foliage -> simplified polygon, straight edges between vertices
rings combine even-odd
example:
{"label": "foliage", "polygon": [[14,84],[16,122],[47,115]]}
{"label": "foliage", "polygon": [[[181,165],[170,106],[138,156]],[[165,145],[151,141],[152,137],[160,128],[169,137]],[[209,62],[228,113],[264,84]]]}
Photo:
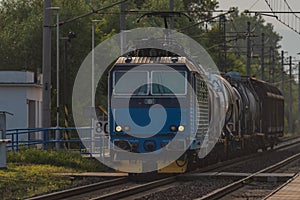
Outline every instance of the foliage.
{"label": "foliage", "polygon": [[[1,55],[0,66],[1,69],[19,70],[28,70],[35,71],[42,68],[42,48],[43,14],[43,1],[39,0],[2,0],[0,3],[0,57]],[[67,79],[60,82],[67,81],[66,90],[61,93],[61,100],[63,96],[70,97],[72,94],[72,87],[78,70],[84,59],[91,49],[91,19],[101,19],[102,22],[96,23],[95,34],[95,45],[120,31],[119,18],[120,9],[118,5],[107,10],[69,23],[65,23],[60,26],[60,36],[65,38],[71,30],[77,37],[71,40],[60,40],[61,68],[66,68],[67,74]],[[137,20],[143,13],[148,12],[161,10],[162,11],[169,10],[169,0],[158,1],[156,0],[142,1],[140,0],[126,1],[126,10],[131,10],[136,11],[126,15],[127,30],[138,27],[157,26],[164,27],[164,20],[159,17],[144,18],[138,24]],[[93,0],[78,0],[74,1],[64,0],[52,0],[52,6],[61,8],[60,12],[60,21],[63,22],[74,17],[99,9],[117,2],[117,0],[106,0],[101,2]],[[186,12],[192,16],[196,21],[211,16],[211,12],[217,5],[216,1],[205,0],[201,1],[197,0],[174,0],[174,10]],[[56,53],[56,37],[55,28],[53,28],[52,37],[52,83],[56,82],[56,70],[55,65]],[[186,17],[174,16],[175,28],[179,28],[191,23]],[[100,84],[97,92],[105,97],[107,85],[105,78]],[[57,91],[53,84],[52,87],[52,106],[54,108]],[[67,46],[67,66],[65,65],[63,48]],[[106,106],[106,99],[101,97],[97,103]],[[66,103],[71,111],[71,98],[66,98]],[[54,26],[56,22],[55,11],[53,12],[52,23]],[[55,112],[52,112],[52,124],[55,124]],[[188,31],[194,32],[201,27],[197,27]],[[68,115],[72,121],[72,114]],[[62,108],[60,110],[63,117]]]}
{"label": "foliage", "polygon": [[[261,75],[261,71],[260,69],[261,63],[262,33],[266,34],[265,35],[264,47],[265,51],[265,64],[271,63],[270,56],[270,52],[271,54],[270,48],[274,49],[276,53],[280,47],[279,42],[281,38],[278,33],[275,32],[272,24],[266,23],[264,19],[260,16],[251,16],[242,12],[239,16],[235,11],[228,19],[229,22],[227,28],[227,34],[232,36],[233,35],[228,33],[232,33],[237,32],[237,39],[232,45],[235,47],[231,48],[233,52],[242,57],[243,63],[246,63],[246,56],[241,56],[241,54],[245,54],[247,47],[247,36],[247,23],[250,22],[250,28],[251,34],[250,32],[251,48],[251,64],[252,72],[251,76],[255,76],[260,77]],[[267,74],[267,71],[264,72]]]}
{"label": "foliage", "polygon": [[43,164],[55,166],[60,166],[73,169],[87,171],[106,171],[109,169],[98,161],[93,159],[83,158],[81,154],[76,152],[58,151],[48,151],[28,149],[29,150],[24,150],[16,152],[9,152],[7,156],[8,163],[9,162],[21,164]]}
{"label": "foliage", "polygon": [[[263,32],[265,35],[265,40],[264,44],[265,52],[265,65],[270,64],[271,62],[270,48],[274,49],[274,54],[278,57],[279,42],[281,38],[274,30],[273,25],[265,22],[265,20],[260,16],[251,16],[244,13],[240,13],[235,7],[235,11],[226,17],[225,25],[222,28],[219,22],[211,24],[212,28],[204,34],[200,41],[206,48],[212,56],[222,72],[232,71],[237,71],[242,75],[246,75],[246,64],[247,58],[246,54],[247,50],[247,40],[248,36],[247,29],[247,22],[250,22],[250,27],[251,31],[250,35],[251,45],[251,76],[261,77],[261,55],[262,41],[261,36]],[[265,70],[265,75],[269,74],[269,70]],[[226,64],[225,61],[225,46],[226,48]],[[225,36],[224,33],[224,27],[225,26]]]}
{"label": "foliage", "polygon": [[212,17],[212,13],[211,11],[215,10],[218,6],[218,1],[214,0],[200,0],[202,1],[196,0],[183,0],[184,6],[186,10],[187,10],[189,14],[194,20],[195,21],[200,21],[208,19],[210,17]]}
{"label": "foliage", "polygon": [[[261,50],[261,33],[265,32],[265,67],[266,81],[271,81],[272,72],[275,78],[274,82],[280,82],[280,58],[278,53],[280,37],[274,30],[273,25],[265,22],[261,16],[252,16],[236,11],[227,16],[226,29],[226,38],[223,34],[218,19],[186,28],[196,22],[209,19],[212,15],[212,11],[218,8],[218,0],[174,0],[174,10],[184,12],[192,18],[192,23],[188,18],[181,16],[174,16],[174,28],[192,37],[206,48],[218,66],[224,71],[237,71],[244,75],[246,74],[246,54],[247,22],[251,22],[251,40],[252,44],[251,75],[260,78],[261,74],[260,54]],[[42,66],[42,42],[43,20],[43,0],[1,0],[0,5],[0,58],[0,69],[25,69],[35,71]],[[61,37],[66,37],[70,31],[75,32],[77,37],[71,40],[61,40],[60,44],[61,54],[61,67],[67,69],[67,88],[59,95],[68,97],[66,103],[71,111],[71,103],[72,87],[78,70],[85,57],[91,50],[91,19],[102,19],[101,23],[96,23],[95,34],[95,41],[96,45],[120,31],[120,7],[116,6],[73,22],[62,24],[60,31]],[[169,10],[169,0],[150,0],[146,1],[140,0],[126,1],[126,10],[130,12],[126,16],[126,29],[151,26],[165,27],[163,18],[156,16],[142,18],[138,24],[137,20],[145,13],[155,11],[164,11]],[[93,0],[53,0],[51,5],[60,7],[60,18],[62,22],[72,18],[112,4],[119,0],[105,0],[101,1]],[[105,97],[107,93],[107,77],[104,77],[99,84],[97,91],[96,104],[106,106],[107,102]],[[55,70],[56,48],[55,43],[56,39],[55,28],[53,28],[52,41],[52,83],[56,82]],[[56,90],[53,84],[52,91],[52,110],[54,110]],[[67,67],[65,64],[63,55],[65,44],[67,48]],[[224,48],[224,37],[226,39],[227,54],[225,63]],[[274,64],[270,53],[271,46],[274,50]],[[55,112],[52,112],[52,120],[55,125]],[[56,20],[55,13],[53,13],[53,26]],[[72,116],[70,112],[69,117],[72,122]],[[167,18],[168,26],[171,22]],[[69,121],[70,127],[74,124]],[[285,93],[289,92],[287,87]],[[63,124],[63,117],[60,122]]]}
{"label": "foliage", "polygon": [[38,194],[53,191],[62,188],[66,187],[72,184],[71,180],[66,177],[65,178],[54,174],[57,173],[70,173],[75,171],[61,167],[57,167],[46,165],[20,165],[8,164],[8,170],[0,170],[0,199],[22,199]]}
{"label": "foliage", "polygon": [[20,1],[8,0],[4,0],[0,2],[0,42],[0,52],[1,58],[0,63],[1,69],[24,69],[33,70],[41,67],[42,57],[42,42],[42,34],[41,30],[42,24],[42,16],[43,2],[39,0],[28,0]]}
{"label": "foliage", "polygon": [[42,193],[54,191],[58,189],[66,188],[70,185],[73,184],[70,179],[59,176],[57,173],[72,173],[80,171],[108,171],[109,169],[96,160],[88,158],[83,158],[81,154],[76,152],[56,151],[48,151],[29,149],[24,149],[17,152],[8,152],[7,157],[8,169],[4,171],[0,171],[0,190],[1,194],[0,199],[18,199]]}

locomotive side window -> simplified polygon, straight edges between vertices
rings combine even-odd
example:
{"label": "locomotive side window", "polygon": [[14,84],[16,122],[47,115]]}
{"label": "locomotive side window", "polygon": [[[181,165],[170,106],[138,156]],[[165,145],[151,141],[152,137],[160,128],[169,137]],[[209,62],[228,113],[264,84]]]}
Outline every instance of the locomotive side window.
{"label": "locomotive side window", "polygon": [[147,95],[149,94],[148,87],[149,78],[148,73],[147,71],[131,71],[133,72],[127,71],[115,71],[114,74],[114,84],[113,93],[119,95]]}
{"label": "locomotive side window", "polygon": [[154,95],[170,95],[174,94],[179,95],[185,95],[186,93],[187,83],[186,76],[186,72],[182,72],[164,71],[152,71],[152,81],[151,94]]}

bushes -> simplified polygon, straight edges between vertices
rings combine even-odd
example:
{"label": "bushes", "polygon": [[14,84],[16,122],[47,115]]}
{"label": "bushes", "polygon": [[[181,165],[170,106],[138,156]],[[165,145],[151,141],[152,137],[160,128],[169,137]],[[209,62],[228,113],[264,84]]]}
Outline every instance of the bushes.
{"label": "bushes", "polygon": [[71,168],[78,170],[89,171],[108,171],[108,168],[101,163],[97,160],[88,158],[83,158],[80,153],[75,152],[59,151],[48,151],[28,149],[27,150],[23,150],[16,152],[8,152],[7,157],[8,162],[23,164],[46,164],[56,166],[61,166]]}

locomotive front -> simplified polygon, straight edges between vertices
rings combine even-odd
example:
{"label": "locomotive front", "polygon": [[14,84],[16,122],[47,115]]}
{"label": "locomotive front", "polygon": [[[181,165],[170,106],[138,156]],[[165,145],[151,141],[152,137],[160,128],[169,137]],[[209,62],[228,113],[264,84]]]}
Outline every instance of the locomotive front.
{"label": "locomotive front", "polygon": [[[187,153],[188,149],[195,140],[195,128],[200,124],[195,124],[195,119],[198,109],[194,107],[196,99],[192,98],[194,90],[189,88],[196,85],[194,72],[187,66],[187,62],[185,58],[179,57],[175,59],[170,57],[134,57],[130,58],[120,57],[109,73],[109,128],[111,144],[113,145],[112,152],[116,164],[121,171],[133,171],[143,172],[144,165],[155,165],[159,172],[168,172],[173,173],[186,171],[187,165]],[[140,161],[137,154],[157,153],[161,152],[164,147],[168,152],[181,152],[182,156],[164,168],[168,158],[159,158],[156,160]],[[126,152],[131,152],[136,153],[136,160],[126,158]],[[206,104],[204,108],[208,119],[208,103],[206,100]],[[207,89],[200,97],[207,100]],[[198,83],[199,88],[205,84]],[[201,133],[205,132],[202,125]],[[206,120],[206,124],[208,127],[208,121]],[[134,162],[134,166],[129,164]]]}

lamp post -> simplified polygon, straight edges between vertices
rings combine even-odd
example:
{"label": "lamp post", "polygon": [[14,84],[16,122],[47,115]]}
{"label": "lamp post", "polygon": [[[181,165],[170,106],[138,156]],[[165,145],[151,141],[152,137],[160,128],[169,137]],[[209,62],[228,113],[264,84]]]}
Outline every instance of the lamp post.
{"label": "lamp post", "polygon": [[294,134],[293,123],[293,111],[292,104],[293,106],[292,91],[292,81],[293,83],[292,77],[293,79],[292,72],[292,56],[289,56],[289,132],[293,134]]}
{"label": "lamp post", "polygon": [[[56,16],[57,20],[56,25],[56,33],[57,37],[56,40],[57,49],[56,65],[57,74],[56,72],[57,83],[56,88],[57,86],[57,92],[56,113],[56,127],[57,129],[55,135],[55,140],[58,141],[60,138],[60,131],[58,130],[59,124],[59,95],[60,91],[59,86],[59,38],[60,40],[59,33],[59,12],[60,8],[58,7],[48,7],[47,9],[51,10],[56,11]],[[56,149],[59,149],[60,147],[59,141],[58,143],[57,141],[55,144]]]}
{"label": "lamp post", "polygon": [[43,108],[42,117],[42,125],[44,128],[47,127],[51,127],[51,86],[51,40],[52,36],[51,31],[51,18],[52,18],[50,10],[47,10],[48,7],[51,7],[51,0],[44,0],[44,17],[43,38],[43,71],[42,69],[43,77],[43,95],[42,104]]}
{"label": "lamp post", "polygon": [[92,105],[91,105],[93,109],[95,106],[95,96],[94,91],[95,93],[94,84],[94,77],[95,61],[95,54],[94,50],[95,44],[95,23],[100,22],[103,20],[92,20],[92,74],[91,72],[92,76],[91,78],[92,80],[92,91],[91,95],[92,99]]}
{"label": "lamp post", "polygon": [[[300,60],[298,63],[298,133],[299,135],[300,125]],[[299,55],[300,55],[300,51],[299,53],[296,54]]]}
{"label": "lamp post", "polygon": [[68,91],[68,78],[67,74],[68,70],[68,58],[67,60],[68,54],[68,43],[70,43],[72,39],[76,38],[77,37],[75,33],[71,31],[70,31],[66,37],[61,37],[60,39],[64,41],[64,59],[63,76],[63,92],[64,94],[62,100],[63,100],[62,104],[66,106],[67,105]]}
{"label": "lamp post", "polygon": [[94,80],[95,60],[95,54],[94,50],[95,46],[95,23],[103,21],[101,20],[92,20],[92,69],[91,78],[92,80],[91,95],[92,100],[90,112],[91,122],[91,136],[92,140],[91,147],[91,153],[94,153],[95,151],[95,133],[93,128],[95,123],[93,119],[93,110],[95,107],[95,91]]}
{"label": "lamp post", "polygon": [[[61,99],[62,104],[64,113],[63,112],[64,120],[64,124],[65,128],[68,128],[69,126],[69,120],[68,97],[68,84],[69,82],[67,74],[68,72],[68,43],[70,43],[72,39],[76,38],[76,34],[74,32],[70,31],[66,37],[61,37],[60,39],[64,41],[64,58],[63,77],[63,95]],[[63,134],[64,134],[63,138],[68,139],[70,138],[70,134],[68,130],[65,130]],[[65,146],[69,149],[70,148],[70,144],[68,141]]]}
{"label": "lamp post", "polygon": [[299,60],[298,67],[298,133],[299,135],[300,125],[300,62]]}

